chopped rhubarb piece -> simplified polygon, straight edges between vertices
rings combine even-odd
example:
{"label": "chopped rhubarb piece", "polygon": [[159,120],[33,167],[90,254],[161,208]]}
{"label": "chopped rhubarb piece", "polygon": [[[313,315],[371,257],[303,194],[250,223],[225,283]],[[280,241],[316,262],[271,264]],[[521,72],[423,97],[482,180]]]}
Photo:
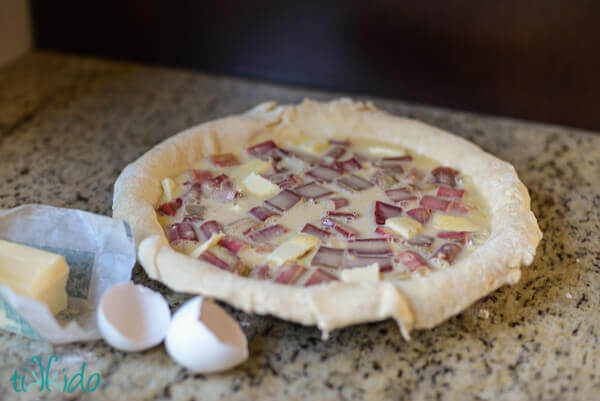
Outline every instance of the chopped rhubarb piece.
{"label": "chopped rhubarb piece", "polygon": [[438,190],[436,195],[439,196],[449,198],[459,198],[459,199],[463,197],[465,191],[462,189],[458,189],[450,188],[443,186],[439,186]]}
{"label": "chopped rhubarb piece", "polygon": [[447,243],[443,245],[433,254],[432,258],[441,260],[447,262],[448,264],[452,264],[458,254],[462,249],[462,247],[454,243]]}
{"label": "chopped rhubarb piece", "polygon": [[284,234],[288,232],[286,228],[278,224],[276,224],[256,231],[251,232],[247,235],[252,241],[257,242],[265,242],[269,240]]}
{"label": "chopped rhubarb piece", "polygon": [[376,224],[383,225],[388,218],[400,216],[402,213],[402,208],[382,202],[376,200],[374,210],[374,215]]}
{"label": "chopped rhubarb piece", "polygon": [[194,223],[195,225],[199,225],[203,221],[201,217],[199,216],[195,216],[191,215],[193,216],[187,216],[183,217],[182,221],[185,222],[190,223]]}
{"label": "chopped rhubarb piece", "polygon": [[340,162],[344,171],[351,171],[358,170],[362,169],[362,166],[358,159],[354,157],[351,158]]}
{"label": "chopped rhubarb piece", "polygon": [[426,262],[423,259],[420,255],[413,251],[408,250],[398,254],[398,258],[401,263],[411,272],[415,272],[419,268],[422,266],[427,266]]}
{"label": "chopped rhubarb piece", "polygon": [[344,140],[337,140],[329,139],[328,143],[332,145],[343,146],[350,146],[350,142],[348,139]]}
{"label": "chopped rhubarb piece", "polygon": [[279,163],[275,163],[272,165],[273,171],[276,174],[285,173],[289,171],[289,169]]}
{"label": "chopped rhubarb piece", "polygon": [[226,174],[222,174],[218,176],[204,181],[203,184],[203,188],[212,190],[213,189],[222,189],[220,188],[228,187],[232,185],[231,181],[227,175]]}
{"label": "chopped rhubarb piece", "polygon": [[383,190],[387,190],[388,189],[397,183],[398,183],[398,181],[394,176],[380,172],[376,175],[375,179],[377,186]]}
{"label": "chopped rhubarb piece", "polygon": [[345,148],[340,146],[336,146],[331,149],[327,152],[325,156],[327,156],[337,160],[339,159],[346,154],[346,150]]}
{"label": "chopped rhubarb piece", "polygon": [[456,187],[456,182],[455,178],[459,173],[458,171],[448,167],[439,166],[432,170],[432,174],[436,183],[441,184],[448,185],[452,187]]}
{"label": "chopped rhubarb piece", "polygon": [[204,212],[205,207],[195,204],[185,204],[184,209],[186,217],[190,217],[201,218]]}
{"label": "chopped rhubarb piece", "polygon": [[429,195],[425,195],[420,201],[420,205],[427,208],[438,210],[445,212],[449,211],[450,202],[446,200]]}
{"label": "chopped rhubarb piece", "polygon": [[385,191],[385,193],[389,199],[396,203],[404,201],[410,201],[418,199],[412,192],[409,188],[405,187],[403,188],[397,188]]}
{"label": "chopped rhubarb piece", "polygon": [[178,209],[182,207],[183,202],[181,198],[177,198],[175,199],[170,201],[162,204],[157,208],[157,210],[160,214],[170,216],[175,216],[177,212]]}
{"label": "chopped rhubarb piece", "polygon": [[241,197],[241,193],[233,189],[219,189],[221,190],[216,190],[212,192],[211,192],[209,196],[214,199],[226,201],[232,201]]}
{"label": "chopped rhubarb piece", "polygon": [[223,270],[229,271],[233,271],[234,267],[225,261],[220,258],[216,255],[210,251],[207,250],[202,253],[199,258],[202,260],[214,265],[215,266]]}
{"label": "chopped rhubarb piece", "polygon": [[332,218],[324,217],[321,221],[322,225],[327,227],[331,227],[345,238],[352,238],[356,236],[357,232],[353,229],[342,223]]}
{"label": "chopped rhubarb piece", "polygon": [[465,232],[442,231],[437,233],[437,237],[443,239],[448,239],[461,244],[464,245],[466,242],[468,233],[466,232]]}
{"label": "chopped rhubarb piece", "polygon": [[236,255],[243,249],[250,245],[247,243],[233,236],[229,235],[225,235],[218,243],[232,253]]}
{"label": "chopped rhubarb piece", "polygon": [[268,265],[264,264],[265,265],[258,265],[253,267],[250,273],[250,277],[252,277],[262,279],[270,278],[271,271]]}
{"label": "chopped rhubarb piece", "polygon": [[270,140],[252,146],[247,148],[247,152],[252,155],[256,157],[260,157],[265,155],[269,155],[273,151],[278,149],[278,146],[271,140]]}
{"label": "chopped rhubarb piece", "polygon": [[358,212],[348,212],[332,211],[328,211],[326,215],[328,217],[339,217],[349,219],[354,219],[360,216]]}
{"label": "chopped rhubarb piece", "polygon": [[309,234],[318,238],[324,241],[326,241],[331,235],[332,234],[327,231],[323,230],[311,224],[307,223],[302,230],[303,233]]}
{"label": "chopped rhubarb piece", "polygon": [[273,216],[280,216],[279,214],[269,209],[262,206],[257,206],[251,209],[250,209],[248,213],[257,219],[264,222],[266,220],[270,217]]}
{"label": "chopped rhubarb piece", "polygon": [[303,286],[307,287],[312,285],[316,285],[332,281],[338,281],[337,277],[321,269],[317,269],[311,274]]}
{"label": "chopped rhubarb piece", "polygon": [[366,256],[361,256],[355,257],[349,256],[345,258],[343,268],[345,269],[350,268],[363,267],[378,263],[380,272],[388,272],[393,270],[393,261],[391,256],[387,256],[382,257]]}
{"label": "chopped rhubarb piece", "polygon": [[427,236],[419,236],[404,241],[404,245],[422,248],[428,248],[432,246],[434,241],[434,238]]}
{"label": "chopped rhubarb piece", "polygon": [[285,211],[289,209],[295,205],[301,198],[299,195],[287,189],[283,189],[280,193],[273,197],[265,201],[265,203],[274,208],[280,211]]}
{"label": "chopped rhubarb piece", "polygon": [[351,254],[362,257],[364,256],[375,257],[381,257],[393,254],[389,244],[388,240],[384,238],[370,238],[368,239],[358,239],[349,241],[349,245],[348,252]]}
{"label": "chopped rhubarb piece", "polygon": [[404,171],[403,166],[408,162],[412,162],[412,156],[408,155],[407,156],[395,157],[384,158],[380,160],[377,164],[377,166],[383,169],[387,170],[391,170],[395,172],[399,172],[400,173]]}
{"label": "chopped rhubarb piece", "polygon": [[469,207],[462,203],[457,201],[453,201],[450,208],[454,212],[461,214],[469,214],[471,213],[471,209]]}
{"label": "chopped rhubarb piece", "polygon": [[330,195],[334,193],[327,188],[326,188],[314,182],[311,182],[295,188],[294,192],[306,198],[311,199],[315,199]]}
{"label": "chopped rhubarb piece", "polygon": [[293,174],[278,174],[266,177],[272,182],[276,184],[280,187],[285,189],[293,187],[300,182],[299,178]]}
{"label": "chopped rhubarb piece", "polygon": [[333,204],[334,211],[344,207],[349,205],[351,203],[345,198],[331,198],[329,199]]}
{"label": "chopped rhubarb piece", "polygon": [[332,268],[338,268],[342,265],[344,253],[344,249],[333,248],[321,246],[313,258],[311,262],[312,265],[329,267]]}
{"label": "chopped rhubarb piece", "polygon": [[421,223],[421,224],[425,224],[430,219],[431,215],[431,210],[427,208],[421,207],[420,208],[416,208],[409,210],[406,212],[408,216]]}
{"label": "chopped rhubarb piece", "polygon": [[213,178],[213,173],[208,170],[204,170],[192,169],[188,172],[191,180],[191,184],[200,183],[200,184]]}
{"label": "chopped rhubarb piece", "polygon": [[400,240],[402,237],[399,235],[393,232],[392,231],[378,225],[375,229],[375,233],[381,235],[386,238],[396,241]]}
{"label": "chopped rhubarb piece", "polygon": [[275,279],[274,282],[281,284],[294,284],[307,272],[306,268],[294,262],[293,264],[283,267],[283,269]]}
{"label": "chopped rhubarb piece", "polygon": [[306,175],[311,177],[321,182],[330,182],[339,177],[342,173],[339,169],[334,166],[320,165],[306,172]]}
{"label": "chopped rhubarb piece", "polygon": [[240,163],[238,159],[234,154],[230,153],[226,153],[224,154],[214,154],[209,157],[212,163],[217,166],[222,167],[227,167],[237,165],[241,164]]}
{"label": "chopped rhubarb piece", "polygon": [[421,180],[423,177],[422,173],[416,168],[412,167],[406,175],[406,177],[410,182],[414,184]]}
{"label": "chopped rhubarb piece", "polygon": [[167,235],[170,242],[181,240],[198,241],[198,238],[194,230],[193,224],[189,222],[182,222],[180,223],[175,223],[167,226]]}
{"label": "chopped rhubarb piece", "polygon": [[219,233],[223,232],[223,230],[221,224],[213,220],[209,220],[200,225],[199,229],[204,239],[209,239],[213,233]]}
{"label": "chopped rhubarb piece", "polygon": [[343,177],[336,180],[336,183],[340,184],[343,188],[350,189],[354,191],[362,191],[369,188],[373,186],[373,184],[365,179],[353,174],[348,176]]}

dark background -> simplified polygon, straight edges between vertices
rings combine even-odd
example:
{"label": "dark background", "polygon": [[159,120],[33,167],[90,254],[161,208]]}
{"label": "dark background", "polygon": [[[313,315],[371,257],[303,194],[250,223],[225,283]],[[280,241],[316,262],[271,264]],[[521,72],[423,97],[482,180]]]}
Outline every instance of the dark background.
{"label": "dark background", "polygon": [[36,46],[41,48],[203,70],[298,85],[382,96],[486,113],[511,116],[600,130],[599,96],[600,92],[600,1],[562,0],[487,1],[483,0],[431,1],[243,1],[239,0],[203,1],[114,0],[94,1],[69,0],[57,1],[31,0]]}

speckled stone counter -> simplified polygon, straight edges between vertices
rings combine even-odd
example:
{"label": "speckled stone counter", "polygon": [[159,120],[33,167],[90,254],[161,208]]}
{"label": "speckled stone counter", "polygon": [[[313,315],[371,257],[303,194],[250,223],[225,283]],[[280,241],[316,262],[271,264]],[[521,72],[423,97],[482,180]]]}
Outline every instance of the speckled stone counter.
{"label": "speckled stone counter", "polygon": [[[405,342],[392,322],[361,325],[333,332],[329,340],[322,342],[318,330],[267,317],[249,315],[227,308],[239,320],[249,340],[250,358],[245,364],[227,373],[214,375],[190,374],[172,362],[161,345],[147,352],[126,354],[114,350],[102,342],[56,346],[6,333],[0,333],[0,397],[4,400],[50,399],[107,400],[354,400],[600,400],[600,135],[570,129],[473,115],[372,98],[379,107],[399,115],[415,117],[469,139],[495,155],[513,163],[531,193],[534,211],[544,234],[534,265],[524,269],[519,285],[502,288],[435,329],[413,332],[412,342]],[[33,53],[0,70],[0,207],[6,208],[33,202],[83,209],[110,216],[113,183],[122,168],[160,141],[191,125],[247,109],[261,101],[298,102],[304,97],[328,99],[337,95],[196,73],[147,67],[46,53]],[[74,374],[84,361],[87,373],[98,372],[102,380],[96,392],[41,392],[15,393],[10,380],[15,369],[30,366],[33,354],[45,360],[54,353],[59,359],[55,366]],[[138,266],[132,277],[166,295],[173,310],[187,298],[150,281]]]}

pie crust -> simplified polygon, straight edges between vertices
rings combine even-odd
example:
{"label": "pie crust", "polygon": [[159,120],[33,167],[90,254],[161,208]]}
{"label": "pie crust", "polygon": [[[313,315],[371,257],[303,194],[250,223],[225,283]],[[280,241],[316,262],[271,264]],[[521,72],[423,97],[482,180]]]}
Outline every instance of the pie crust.
{"label": "pie crust", "polygon": [[[503,285],[517,283],[521,275],[520,266],[532,264],[537,245],[542,235],[530,206],[529,194],[511,165],[489,154],[466,140],[418,121],[394,116],[379,110],[373,104],[341,99],[327,103],[306,100],[298,106],[281,106],[271,102],[261,104],[243,114],[227,117],[190,128],[162,142],[124,169],[114,185],[113,216],[129,222],[136,242],[139,261],[151,278],[161,281],[175,291],[204,295],[222,300],[249,313],[268,314],[306,325],[317,325],[325,338],[332,329],[359,323],[394,318],[407,339],[411,329],[432,327],[461,311],[477,300]],[[171,247],[157,218],[155,207],[162,192],[161,181],[191,168],[196,161],[211,154],[234,152],[251,144],[270,139],[290,130],[313,139],[377,139],[401,146],[416,154],[424,155],[469,176],[489,206],[490,235],[486,242],[465,258],[448,268],[423,276],[400,281],[352,283],[338,281],[307,287],[291,286],[235,275],[202,261],[178,252]]]}

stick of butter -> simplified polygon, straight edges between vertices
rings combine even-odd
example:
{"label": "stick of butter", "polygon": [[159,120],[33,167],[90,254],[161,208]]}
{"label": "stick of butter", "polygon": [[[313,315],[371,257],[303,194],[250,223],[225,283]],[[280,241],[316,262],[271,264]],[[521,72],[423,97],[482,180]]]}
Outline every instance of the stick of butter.
{"label": "stick of butter", "polygon": [[34,248],[6,241],[0,239],[0,284],[6,284],[19,294],[32,298],[47,305],[52,313],[55,314],[65,309],[67,305],[66,283],[69,272],[69,268],[63,256],[44,251]]}

